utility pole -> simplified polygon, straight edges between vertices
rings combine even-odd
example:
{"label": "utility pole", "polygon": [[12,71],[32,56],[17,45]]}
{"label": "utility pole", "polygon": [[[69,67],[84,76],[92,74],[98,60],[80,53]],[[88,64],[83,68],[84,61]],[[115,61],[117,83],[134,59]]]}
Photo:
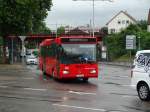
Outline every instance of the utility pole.
{"label": "utility pole", "polygon": [[139,35],[138,40],[138,50],[141,50],[141,44],[140,39],[141,37]]}
{"label": "utility pole", "polygon": [[92,27],[91,18],[90,20],[90,35],[91,37]]}
{"label": "utility pole", "polygon": [[94,32],[95,28],[95,3],[93,2],[98,1],[102,1],[115,2],[112,0],[72,0],[75,1],[92,1],[92,9],[93,7],[92,12],[92,20],[93,18],[92,22],[93,26],[92,24],[92,35],[94,39],[95,34],[94,36],[95,30]]}
{"label": "utility pole", "polygon": [[58,30],[57,32],[58,27],[57,26],[57,22],[56,25],[56,39],[58,35],[57,36]]}

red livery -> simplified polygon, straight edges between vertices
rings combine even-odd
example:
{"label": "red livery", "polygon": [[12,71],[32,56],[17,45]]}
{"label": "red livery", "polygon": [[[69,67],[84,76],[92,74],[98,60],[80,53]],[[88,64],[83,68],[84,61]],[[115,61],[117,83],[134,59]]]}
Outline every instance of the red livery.
{"label": "red livery", "polygon": [[89,77],[90,78],[97,78],[98,76],[98,65],[96,59],[96,49],[97,39],[92,37],[78,36],[72,36],[68,37],[61,37],[54,39],[47,39],[43,41],[40,45],[39,56],[39,66],[43,73],[50,75],[57,79],[72,79],[79,78],[83,80],[83,81],[87,81]]}

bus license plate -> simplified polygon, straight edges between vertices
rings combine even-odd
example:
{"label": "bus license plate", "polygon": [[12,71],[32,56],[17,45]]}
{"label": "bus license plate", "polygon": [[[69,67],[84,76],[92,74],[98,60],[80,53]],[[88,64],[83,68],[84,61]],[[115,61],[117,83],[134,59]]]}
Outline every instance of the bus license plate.
{"label": "bus license plate", "polygon": [[79,74],[77,75],[75,76],[77,77],[84,77],[84,74]]}

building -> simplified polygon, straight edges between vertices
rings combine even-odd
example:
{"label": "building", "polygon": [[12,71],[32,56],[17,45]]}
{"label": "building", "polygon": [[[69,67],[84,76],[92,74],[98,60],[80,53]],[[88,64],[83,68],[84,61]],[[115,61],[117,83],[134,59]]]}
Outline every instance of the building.
{"label": "building", "polygon": [[[67,33],[71,31],[71,30],[78,29],[86,33],[88,33],[92,35],[93,30],[91,26],[88,24],[84,26],[73,27],[71,26],[65,26],[65,33]],[[94,28],[94,32],[99,32],[100,30],[100,28],[96,27]]]}
{"label": "building", "polygon": [[108,34],[117,33],[126,28],[131,24],[136,24],[136,20],[125,11],[121,11],[116,15],[106,24],[108,29]]}
{"label": "building", "polygon": [[150,10],[149,8],[148,20],[148,24],[147,31],[150,32]]}

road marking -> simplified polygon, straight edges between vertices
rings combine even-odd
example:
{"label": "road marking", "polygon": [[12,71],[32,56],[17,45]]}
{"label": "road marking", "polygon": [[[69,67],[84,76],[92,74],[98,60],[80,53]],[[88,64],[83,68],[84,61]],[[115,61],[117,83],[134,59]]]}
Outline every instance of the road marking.
{"label": "road marking", "polygon": [[82,95],[96,95],[96,93],[91,93],[83,92],[71,91],[67,91],[70,93]]}
{"label": "road marking", "polygon": [[47,91],[47,89],[42,89],[30,88],[25,88],[23,89],[28,90],[41,91]]}
{"label": "road marking", "polygon": [[120,86],[126,87],[130,87],[132,85],[122,85]]}
{"label": "road marking", "polygon": [[0,86],[0,88],[7,88],[9,86]]}
{"label": "road marking", "polygon": [[55,104],[51,104],[54,106],[64,107],[71,108],[81,109],[88,110],[96,111],[105,112],[107,110],[103,109],[93,108],[82,107],[76,106],[67,105]]}
{"label": "road marking", "polygon": [[22,78],[28,80],[35,79],[32,77],[28,77],[30,78]]}

